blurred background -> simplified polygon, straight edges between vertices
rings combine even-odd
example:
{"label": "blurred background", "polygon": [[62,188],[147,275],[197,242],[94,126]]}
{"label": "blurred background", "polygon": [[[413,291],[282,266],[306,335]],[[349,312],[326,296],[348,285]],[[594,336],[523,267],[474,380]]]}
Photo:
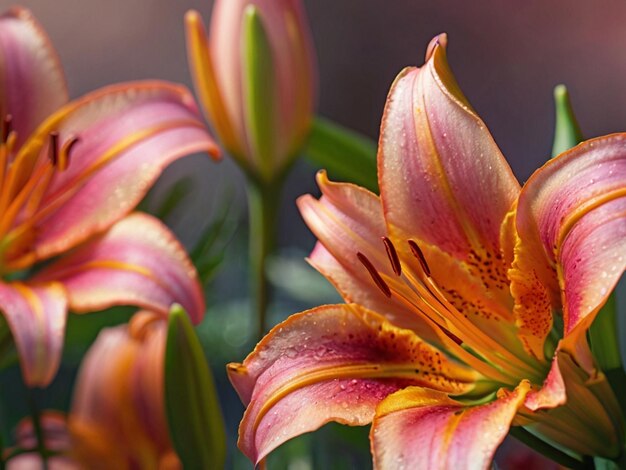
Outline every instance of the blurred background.
{"label": "blurred background", "polygon": [[[549,158],[553,129],[552,87],[561,82],[568,86],[584,135],[590,137],[626,129],[626,1],[527,0],[523,2],[441,0],[436,2],[423,0],[304,0],[317,50],[319,73],[318,113],[377,140],[380,119],[387,91],[396,74],[406,65],[421,65],[428,40],[441,31],[449,34],[449,60],[462,89],[486,123],[521,182]],[[47,31],[59,53],[66,72],[72,98],[113,82],[150,78],[164,79],[191,85],[184,42],[183,15],[190,7],[200,11],[208,23],[212,2],[208,0],[54,0],[23,0],[21,4],[31,9]],[[165,219],[191,250],[210,223],[223,221],[215,248],[215,269],[207,288],[209,314],[199,330],[217,379],[232,440],[243,409],[226,382],[223,371],[225,362],[242,360],[251,347],[253,326],[247,302],[245,199],[243,177],[227,157],[219,165],[200,155],[182,160],[168,170],[146,204],[156,212],[172,185],[182,180],[191,191]],[[314,174],[317,168],[301,160],[290,175],[285,188],[279,234],[280,251],[270,266],[270,276],[278,291],[272,309],[273,323],[296,311],[338,299],[331,289],[302,261],[315,242],[298,215],[293,201],[300,193],[316,193]],[[327,468],[330,455],[340,468],[361,468],[369,464],[367,430],[343,430],[333,427],[285,446],[277,468]],[[72,322],[63,369],[50,390],[39,395],[43,405],[66,408],[79,359],[97,330],[81,318]],[[3,416],[11,423],[24,412],[18,388],[3,387]],[[232,451],[230,466],[250,468],[244,459]],[[17,371],[7,371],[0,378],[5,383],[19,381]],[[0,0],[2,11],[14,3]],[[121,322],[128,313],[118,312]]]}

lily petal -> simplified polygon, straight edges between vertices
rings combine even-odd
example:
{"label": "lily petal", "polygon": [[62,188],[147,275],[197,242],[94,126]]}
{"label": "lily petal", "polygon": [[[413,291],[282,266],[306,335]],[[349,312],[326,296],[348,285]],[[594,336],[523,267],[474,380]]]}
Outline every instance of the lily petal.
{"label": "lily petal", "polygon": [[67,312],[67,301],[65,291],[60,283],[46,283],[26,285],[18,282],[12,283],[0,283],[0,309],[5,317],[11,330],[18,352],[25,383],[29,386],[47,386],[54,377],[59,367],[64,338]]}
{"label": "lily petal", "polygon": [[390,234],[400,239],[417,238],[429,244],[437,246],[461,260],[467,260],[474,256],[481,260],[489,256],[495,260],[500,254],[499,230],[501,224],[519,192],[519,186],[512,172],[483,122],[470,106],[458,87],[447,62],[445,48],[445,35],[440,35],[431,42],[426,64],[421,68],[406,68],[397,78],[390,91],[382,121],[378,160],[381,197]]}
{"label": "lily petal", "polygon": [[565,337],[576,331],[575,338],[580,339],[620,278],[626,265],[626,134],[616,134],[587,141],[547,163],[530,178],[520,196],[517,213],[517,226],[523,255],[530,259],[543,286],[563,307]]}
{"label": "lily petal", "polygon": [[181,304],[196,324],[200,322],[204,314],[205,306],[196,271],[183,248],[166,226],[154,217],[141,213],[133,213],[120,221],[102,236],[89,242],[49,265],[33,278],[38,281],[56,280],[62,283],[67,291],[70,310],[80,313],[103,309],[116,305],[137,305],[166,315],[173,303]]}
{"label": "lily petal", "polygon": [[453,393],[460,393],[472,389],[479,375],[467,368],[450,361],[439,351],[418,338],[413,332],[396,328],[379,315],[353,304],[325,306],[294,315],[271,331],[259,344],[243,364],[230,364],[228,368],[230,379],[245,404],[249,404],[240,427],[239,447],[253,462],[257,462],[282,443],[300,434],[314,430],[331,420],[352,425],[364,425],[371,421],[376,405],[388,394],[408,385],[423,385]]}
{"label": "lily petal", "polygon": [[[544,436],[582,455],[596,455],[614,459],[620,452],[624,434],[624,426],[620,407],[605,375],[600,372],[587,373],[569,353],[557,350],[552,368],[541,390],[530,392],[526,397],[525,408],[521,409],[516,421],[526,426],[534,432]],[[540,413],[529,413],[528,410],[544,410]],[[567,406],[558,406],[565,403]]]}
{"label": "lily petal", "polygon": [[25,145],[16,158],[25,162],[46,159],[50,131],[59,132],[59,142],[64,143],[73,138],[80,139],[72,148],[67,168],[56,172],[35,214],[21,223],[35,227],[34,250],[38,259],[47,258],[73,247],[94,234],[106,229],[134,208],[166,166],[180,157],[196,152],[208,152],[214,156],[218,154],[217,147],[206,131],[191,94],[185,88],[163,82],[154,81],[116,85],[99,90],[67,105],[48,119]]}
{"label": "lily petal", "polygon": [[9,114],[12,116],[11,127],[17,134],[17,145],[20,146],[36,127],[48,116],[68,101],[68,95],[64,76],[58,56],[45,32],[29,11],[22,8],[13,8],[0,17],[0,120]]}
{"label": "lily petal", "polygon": [[381,469],[407,468],[418,469],[488,469],[497,448],[507,435],[509,427],[517,411],[522,405],[530,386],[528,382],[522,382],[515,391],[506,394],[494,401],[483,405],[469,406],[449,398],[446,393],[419,387],[410,387],[390,395],[378,406],[372,427],[371,436],[375,467]]}

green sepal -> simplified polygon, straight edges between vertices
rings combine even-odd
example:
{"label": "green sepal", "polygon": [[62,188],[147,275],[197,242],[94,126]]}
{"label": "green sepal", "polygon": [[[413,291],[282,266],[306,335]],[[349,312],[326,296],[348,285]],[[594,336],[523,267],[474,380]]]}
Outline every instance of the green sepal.
{"label": "green sepal", "polygon": [[319,116],[314,119],[308,141],[304,151],[305,156],[316,165],[327,170],[331,179],[345,180],[367,188],[378,194],[377,171],[377,146],[370,139]]}
{"label": "green sepal", "polygon": [[165,404],[170,436],[174,447],[185,469],[223,469],[226,453],[226,439],[223,420],[212,376],[200,343],[187,314],[180,305],[174,305],[170,311],[164,364],[165,394]]}
{"label": "green sepal", "polygon": [[574,113],[566,86],[561,84],[556,86],[554,90],[554,94],[556,117],[555,128],[552,151],[552,158],[575,146],[583,140],[583,137],[578,123]]}
{"label": "green sepal", "polygon": [[243,73],[242,77],[244,105],[244,115],[251,145],[252,156],[263,180],[271,181],[275,172],[275,146],[276,106],[277,98],[275,89],[274,62],[270,43],[260,14],[257,7],[249,4],[244,11],[242,34],[243,44]]}

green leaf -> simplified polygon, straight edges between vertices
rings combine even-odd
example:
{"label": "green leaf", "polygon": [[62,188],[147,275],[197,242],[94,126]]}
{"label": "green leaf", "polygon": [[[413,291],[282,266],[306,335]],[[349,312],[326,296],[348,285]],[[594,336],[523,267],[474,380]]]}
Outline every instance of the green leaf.
{"label": "green leaf", "polygon": [[597,315],[589,331],[590,340],[593,352],[596,359],[602,370],[620,369],[622,366],[618,335],[619,331],[617,323],[617,303],[615,293],[612,293],[605,304]]}
{"label": "green leaf", "polygon": [[200,343],[186,312],[176,304],[171,310],[169,318],[165,357],[165,404],[171,440],[185,469],[223,469],[226,453],[226,439],[223,420],[212,376],[208,366]]}
{"label": "green leaf", "polygon": [[377,150],[376,144],[366,137],[321,117],[315,117],[307,145],[304,150],[306,157],[316,165],[327,170],[332,179],[345,180],[367,188],[378,194],[377,171],[377,164],[376,160]]}
{"label": "green leaf", "polygon": [[257,7],[251,4],[246,7],[244,12],[242,36],[243,42],[243,81],[245,120],[253,150],[253,154],[263,179],[270,181],[274,175],[275,121],[275,107],[276,99],[274,85],[275,81],[274,72],[274,63],[271,48],[267,34]]}
{"label": "green leaf", "polygon": [[189,194],[192,188],[192,179],[188,177],[185,177],[176,182],[168,189],[155,213],[158,218],[162,220],[166,219],[183,201]]}
{"label": "green leaf", "polygon": [[199,239],[190,254],[190,256],[198,271],[202,284],[207,285],[210,280],[215,276],[222,264],[226,247],[231,241],[237,228],[238,214],[237,208],[232,208],[234,197],[232,191],[226,190],[219,198],[220,204],[217,214],[214,215],[209,225],[203,231]]}
{"label": "green leaf", "polygon": [[582,141],[583,137],[571,104],[566,86],[561,84],[556,86],[554,90],[554,95],[556,115],[555,131],[554,136],[552,152],[552,158],[567,150],[573,147]]}

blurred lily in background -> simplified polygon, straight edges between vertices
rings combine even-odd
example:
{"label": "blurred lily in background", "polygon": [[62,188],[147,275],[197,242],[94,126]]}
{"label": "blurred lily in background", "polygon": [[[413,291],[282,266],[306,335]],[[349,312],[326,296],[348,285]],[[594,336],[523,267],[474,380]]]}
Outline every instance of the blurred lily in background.
{"label": "blurred lily in background", "polygon": [[[166,313],[174,301],[182,304],[197,322],[203,314],[205,307],[201,289],[186,254],[167,227],[151,216],[138,213],[129,215],[167,165],[182,156],[196,152],[208,152],[215,157],[219,151],[205,129],[191,94],[183,87],[165,82],[149,81],[116,85],[101,89],[69,103],[64,76],[56,53],[42,29],[27,10],[14,8],[0,18],[0,185],[0,309],[7,321],[18,351],[25,381],[30,386],[46,386],[58,369],[63,342],[67,311],[86,312],[124,304],[135,305]],[[42,270],[36,270],[41,261],[48,262]],[[3,339],[11,338],[6,330]]]}
{"label": "blurred lily in background", "polygon": [[581,467],[584,455],[617,459],[623,451],[623,417],[614,393],[591,353],[585,334],[625,269],[626,135],[616,134],[587,141],[546,164],[521,188],[485,125],[463,95],[446,61],[446,35],[439,35],[429,44],[424,67],[404,69],[392,85],[383,116],[378,158],[379,196],[352,184],[331,183],[323,172],[318,175],[322,199],[305,196],[298,201],[303,217],[319,241],[309,260],[338,289],[348,304],[324,306],[294,315],[273,329],[241,364],[229,364],[229,377],[247,407],[240,428],[239,447],[256,464],[288,439],[335,421],[353,426],[373,423],[370,438],[376,468],[488,468],[496,450],[511,428],[548,446],[568,466]]}
{"label": "blurred lily in background", "polygon": [[76,383],[70,418],[70,429],[72,437],[72,456],[86,468],[101,469],[177,469],[182,467],[170,441],[165,413],[164,388],[164,358],[167,330],[167,322],[163,315],[141,310],[133,316],[128,324],[105,329],[101,332],[84,359]]}
{"label": "blurred lily in background", "polygon": [[210,372],[186,312],[179,306],[174,306],[168,316],[148,310],[137,312],[128,324],[106,329],[101,332],[84,359],[77,379],[69,422],[71,437],[71,456],[87,469],[162,469],[197,468],[222,469],[225,457],[225,438],[221,413]]}

